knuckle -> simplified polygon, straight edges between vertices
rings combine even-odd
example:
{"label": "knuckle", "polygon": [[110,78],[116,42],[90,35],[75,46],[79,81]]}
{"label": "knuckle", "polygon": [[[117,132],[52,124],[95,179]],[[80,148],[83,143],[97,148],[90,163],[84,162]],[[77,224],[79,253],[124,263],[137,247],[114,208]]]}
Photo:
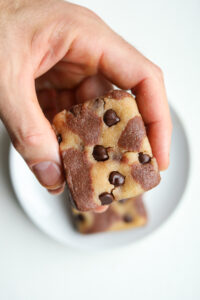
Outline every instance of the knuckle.
{"label": "knuckle", "polygon": [[87,28],[93,29],[90,27],[97,25],[95,26],[104,24],[103,20],[92,10],[86,7],[81,6],[77,5],[76,7],[77,11],[77,13],[79,16],[79,23],[82,27],[83,29],[86,25],[86,29]]}
{"label": "knuckle", "polygon": [[155,77],[161,81],[164,81],[164,77],[163,72],[161,68],[155,64],[153,64],[153,68],[154,76]]}
{"label": "knuckle", "polygon": [[20,134],[19,136],[11,138],[13,145],[18,152],[23,155],[31,148],[35,148],[39,146],[43,142],[44,138],[44,134],[38,133],[28,133],[28,131],[25,135]]}
{"label": "knuckle", "polygon": [[83,13],[87,16],[86,17],[96,18],[95,19],[100,17],[95,13],[95,12],[90,9],[86,7],[81,7],[82,13]]}

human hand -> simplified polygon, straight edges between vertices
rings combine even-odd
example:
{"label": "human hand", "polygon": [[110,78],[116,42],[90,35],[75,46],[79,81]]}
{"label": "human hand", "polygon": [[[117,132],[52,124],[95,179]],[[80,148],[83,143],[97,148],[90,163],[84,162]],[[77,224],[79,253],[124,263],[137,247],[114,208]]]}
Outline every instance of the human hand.
{"label": "human hand", "polygon": [[[136,96],[138,106],[147,127],[147,131],[154,155],[157,159],[160,170],[167,169],[169,162],[169,153],[172,125],[165,90],[163,76],[161,70],[109,28],[101,19],[88,9],[69,3],[57,0],[36,0],[32,1],[24,0],[13,1],[7,0],[0,0],[0,115],[10,135],[12,142],[36,176],[42,185],[53,193],[62,192],[64,185],[64,180],[59,153],[59,149],[56,137],[49,122],[45,117],[38,102],[38,97],[43,108],[48,109],[57,106],[57,110],[69,107],[73,104],[101,95],[110,90],[113,84],[123,89],[130,89]],[[54,91],[47,89],[53,88],[59,91],[53,96]]]}

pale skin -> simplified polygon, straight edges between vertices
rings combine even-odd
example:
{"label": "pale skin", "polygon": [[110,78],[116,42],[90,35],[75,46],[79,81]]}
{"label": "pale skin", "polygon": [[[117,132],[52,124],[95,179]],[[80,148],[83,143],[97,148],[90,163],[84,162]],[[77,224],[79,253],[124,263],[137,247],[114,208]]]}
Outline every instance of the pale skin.
{"label": "pale skin", "polygon": [[[157,159],[160,170],[168,168],[172,126],[162,72],[159,67],[150,61],[113,31],[93,12],[80,6],[58,0],[0,0],[0,117],[7,129],[13,144],[42,185],[46,187],[52,194],[57,194],[62,192],[64,188],[64,178],[62,170],[58,144],[55,134],[47,118],[51,119],[54,113],[72,105],[103,94],[111,89],[113,84],[123,89],[132,91],[136,97],[136,100],[146,126],[153,153]],[[97,211],[103,211],[106,207],[100,207]]]}

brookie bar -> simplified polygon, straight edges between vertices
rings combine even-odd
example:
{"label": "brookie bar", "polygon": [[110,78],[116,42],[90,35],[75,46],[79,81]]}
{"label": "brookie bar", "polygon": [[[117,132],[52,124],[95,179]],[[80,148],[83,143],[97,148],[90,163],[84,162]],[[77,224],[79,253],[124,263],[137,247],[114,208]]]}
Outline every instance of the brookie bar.
{"label": "brookie bar", "polygon": [[160,181],[160,177],[156,160],[153,156],[143,121],[137,107],[136,102],[133,96],[126,92],[121,90],[113,90],[104,96],[75,106],[69,111],[64,110],[56,115],[53,122],[53,126],[57,135],[58,139],[66,177],[66,181],[71,195],[71,199],[78,210],[83,211],[93,210],[99,206],[109,204],[116,200],[126,199],[134,197],[156,186]]}

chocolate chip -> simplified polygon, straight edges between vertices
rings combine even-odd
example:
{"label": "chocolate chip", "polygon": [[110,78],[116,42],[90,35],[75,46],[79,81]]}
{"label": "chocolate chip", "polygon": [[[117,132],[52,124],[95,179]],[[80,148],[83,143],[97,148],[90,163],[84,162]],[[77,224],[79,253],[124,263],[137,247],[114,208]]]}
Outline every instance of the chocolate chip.
{"label": "chocolate chip", "polygon": [[96,145],[93,150],[93,158],[94,156],[95,160],[100,161],[104,161],[108,159],[109,157],[107,151],[108,150],[101,145]]}
{"label": "chocolate chip", "polygon": [[110,127],[114,125],[120,121],[120,119],[117,115],[115,111],[111,109],[110,109],[106,111],[103,118],[106,125]]}
{"label": "chocolate chip", "polygon": [[138,159],[139,157],[139,161],[141,164],[145,164],[150,162],[151,161],[151,157],[147,154],[145,154],[141,152],[140,151],[139,155]]}
{"label": "chocolate chip", "polygon": [[102,205],[107,205],[113,202],[114,199],[112,194],[106,192],[102,193],[100,196],[99,194],[99,198],[100,200]]}
{"label": "chocolate chip", "polygon": [[124,184],[125,178],[122,174],[116,171],[114,171],[110,173],[109,178],[109,182],[115,186],[119,186]]}
{"label": "chocolate chip", "polygon": [[59,134],[58,133],[57,138],[59,145],[62,141],[62,137],[61,134]]}
{"label": "chocolate chip", "polygon": [[126,214],[126,216],[125,214],[123,218],[124,222],[129,223],[133,221],[133,217],[129,214]]}
{"label": "chocolate chip", "polygon": [[76,217],[77,221],[82,222],[86,219],[85,218],[82,214],[77,214]]}

